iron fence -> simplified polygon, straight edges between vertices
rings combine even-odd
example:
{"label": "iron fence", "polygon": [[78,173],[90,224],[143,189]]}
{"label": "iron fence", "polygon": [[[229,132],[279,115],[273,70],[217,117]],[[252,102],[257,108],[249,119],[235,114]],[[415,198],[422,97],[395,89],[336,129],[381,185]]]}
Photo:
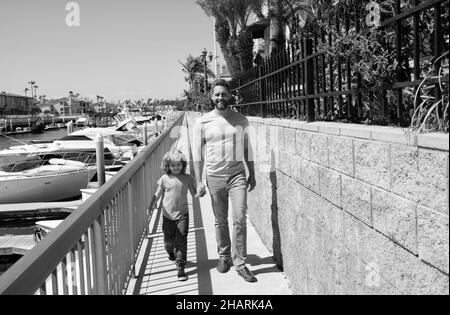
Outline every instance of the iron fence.
{"label": "iron fence", "polygon": [[[258,65],[231,82],[232,92],[243,101],[235,107],[241,112],[247,115],[294,118],[308,121],[321,120],[382,124],[408,125],[419,103],[416,97],[425,77],[424,70],[429,64],[438,73],[442,64],[448,61],[449,37],[448,28],[449,0],[409,0],[408,5],[403,0],[390,0],[395,11],[391,15],[381,12],[381,20],[377,28],[385,36],[380,40],[392,43],[393,51],[386,51],[386,56],[392,55],[393,70],[391,77],[381,82],[372,82],[377,79],[376,67],[369,65],[374,76],[367,78],[355,67],[353,55],[337,56],[330,53],[323,47],[342,45],[342,39],[356,38],[349,36],[373,29],[367,23],[367,6],[370,1],[349,1],[343,11],[322,18],[322,22],[308,27],[303,27],[301,32],[297,32],[298,20],[294,19],[292,30],[297,36],[290,39],[285,48],[268,58],[263,59]],[[427,79],[427,84],[436,87],[432,92],[436,97],[440,97],[439,84],[448,83],[448,73],[440,77],[436,76]],[[440,112],[447,111],[448,118],[448,107],[440,106]],[[353,43],[349,42],[347,47],[351,51]],[[424,31],[429,32],[428,37],[424,36]]]}

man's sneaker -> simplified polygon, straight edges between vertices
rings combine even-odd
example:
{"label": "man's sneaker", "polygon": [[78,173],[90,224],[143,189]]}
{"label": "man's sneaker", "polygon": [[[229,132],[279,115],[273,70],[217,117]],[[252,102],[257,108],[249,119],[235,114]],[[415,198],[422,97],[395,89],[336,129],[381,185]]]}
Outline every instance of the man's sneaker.
{"label": "man's sneaker", "polygon": [[188,278],[187,274],[186,274],[184,269],[180,269],[178,272],[178,281],[187,281],[188,279]]}
{"label": "man's sneaker", "polygon": [[251,271],[246,267],[243,268],[237,271],[237,272],[240,276],[244,278],[245,281],[250,282],[257,282],[257,279]]}
{"label": "man's sneaker", "polygon": [[176,260],[175,255],[174,253],[170,253],[168,259],[171,261],[175,261]]}
{"label": "man's sneaker", "polygon": [[226,261],[228,260],[220,259],[219,261],[216,269],[221,273],[226,273],[230,270],[231,266],[230,262]]}

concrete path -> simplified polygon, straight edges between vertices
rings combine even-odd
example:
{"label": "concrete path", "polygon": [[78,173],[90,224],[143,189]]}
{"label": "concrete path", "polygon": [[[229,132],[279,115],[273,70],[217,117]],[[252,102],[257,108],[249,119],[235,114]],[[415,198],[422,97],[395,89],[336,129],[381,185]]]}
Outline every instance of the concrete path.
{"label": "concrete path", "polygon": [[[159,212],[153,219],[155,223],[150,233],[149,238],[144,250],[142,267],[139,272],[139,276],[128,291],[129,294],[152,295],[171,295],[175,294],[188,295],[288,295],[292,294],[287,280],[284,274],[276,267],[271,254],[263,244],[249,220],[248,221],[248,257],[247,264],[259,280],[255,283],[245,282],[236,272],[233,267],[227,274],[220,274],[216,269],[218,258],[214,226],[214,218],[209,194],[199,200],[190,200],[190,230],[188,238],[188,262],[186,268],[189,280],[185,282],[178,282],[174,263],[169,260],[164,249],[162,229],[162,217]],[[190,148],[187,136],[182,134],[176,146],[188,154]]]}

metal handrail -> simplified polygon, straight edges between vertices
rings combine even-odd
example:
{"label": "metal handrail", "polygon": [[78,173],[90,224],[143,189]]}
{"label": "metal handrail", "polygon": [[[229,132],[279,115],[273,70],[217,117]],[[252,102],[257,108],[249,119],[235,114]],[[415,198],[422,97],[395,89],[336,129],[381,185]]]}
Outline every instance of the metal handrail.
{"label": "metal handrail", "polygon": [[179,115],[159,137],[83,203],[54,230],[50,233],[0,277],[0,294],[123,294],[126,290],[128,281],[133,275],[139,247],[145,235],[151,213],[147,211],[153,194],[156,189],[156,181],[161,174],[160,162],[165,152],[169,150],[175,140],[171,135],[172,128],[180,123],[184,115]]}

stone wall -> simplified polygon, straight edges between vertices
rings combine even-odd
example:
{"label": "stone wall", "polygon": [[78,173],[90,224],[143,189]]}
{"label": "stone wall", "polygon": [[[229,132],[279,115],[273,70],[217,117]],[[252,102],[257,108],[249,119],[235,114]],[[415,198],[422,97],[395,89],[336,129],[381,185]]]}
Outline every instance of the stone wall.
{"label": "stone wall", "polygon": [[255,159],[257,187],[249,196],[249,217],[266,246],[271,250],[278,265],[283,268],[296,294],[449,294],[449,177],[449,136],[440,134],[414,135],[397,128],[319,122],[313,123],[276,119],[250,118],[250,130]]}
{"label": "stone wall", "polygon": [[435,134],[422,135],[406,134],[402,129],[386,127],[353,125],[334,123],[309,123],[277,119],[249,118],[252,127],[257,176],[257,189],[249,197],[249,214],[251,221],[267,246],[271,249],[278,264],[283,267],[297,294],[449,294],[449,218],[448,195],[449,135]]}

